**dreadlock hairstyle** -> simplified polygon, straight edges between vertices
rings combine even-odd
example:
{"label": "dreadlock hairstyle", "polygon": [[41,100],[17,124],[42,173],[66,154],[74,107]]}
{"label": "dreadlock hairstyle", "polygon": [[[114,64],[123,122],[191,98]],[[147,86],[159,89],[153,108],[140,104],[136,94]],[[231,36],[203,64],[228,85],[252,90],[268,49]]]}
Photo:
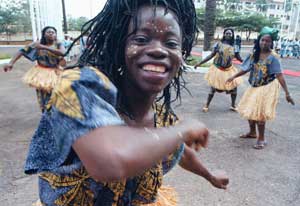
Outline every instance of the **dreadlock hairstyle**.
{"label": "dreadlock hairstyle", "polygon": [[[74,67],[77,66],[81,67],[85,65],[89,65],[94,66],[106,74],[111,81],[115,84],[119,91],[120,100],[117,106],[119,111],[126,112],[126,100],[122,99],[122,89],[120,84],[122,79],[124,77],[123,73],[126,69],[125,58],[125,46],[128,35],[128,29],[130,21],[133,20],[134,29],[133,34],[137,29],[137,13],[140,6],[147,5],[151,5],[154,9],[154,14],[157,6],[163,6],[166,12],[171,11],[177,15],[179,24],[182,32],[182,52],[184,60],[189,56],[198,34],[198,29],[196,23],[196,14],[193,0],[108,0],[103,9],[98,15],[86,23],[82,28],[81,35],[75,39],[73,43],[67,52],[68,53],[75,42],[79,40],[84,35],[89,33],[86,45],[87,47]],[[172,112],[171,103],[181,98],[181,88],[185,88],[185,82],[182,76],[182,72],[186,69],[182,65],[178,73],[171,83],[166,87],[157,101],[162,101],[164,106],[166,115],[170,112]],[[176,97],[171,100],[171,89],[175,90]]]}
{"label": "dreadlock hairstyle", "polygon": [[228,40],[225,39],[225,35],[226,31],[231,31],[232,32],[232,36],[231,41],[230,39],[228,43],[232,46],[234,45],[235,35],[234,34],[234,30],[231,28],[225,28],[223,32],[223,36],[221,41],[223,44],[223,42]]}
{"label": "dreadlock hairstyle", "polygon": [[57,32],[57,31],[55,27],[49,26],[47,26],[43,28],[42,31],[42,36],[40,42],[41,44],[46,45],[47,43],[45,36],[46,31],[49,29],[53,29],[55,32],[56,34]]}
{"label": "dreadlock hairstyle", "polygon": [[[253,53],[254,63],[257,63],[259,60],[260,55],[260,51],[261,51],[259,43],[263,35],[259,35],[257,39],[256,38],[253,50]],[[272,42],[271,49],[273,49],[273,40]]]}

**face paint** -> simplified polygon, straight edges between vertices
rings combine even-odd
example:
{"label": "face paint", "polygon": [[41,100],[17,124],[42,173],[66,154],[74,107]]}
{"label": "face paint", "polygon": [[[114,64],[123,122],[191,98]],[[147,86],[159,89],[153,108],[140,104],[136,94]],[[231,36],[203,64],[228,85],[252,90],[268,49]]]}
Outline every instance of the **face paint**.
{"label": "face paint", "polygon": [[137,16],[139,24],[136,33],[132,34],[133,28],[133,23],[131,22],[128,33],[131,34],[126,41],[125,53],[126,69],[127,69],[129,82],[139,89],[150,94],[156,94],[162,91],[170,82],[173,79],[182,63],[181,44],[182,37],[180,28],[175,14],[170,11],[169,13],[165,14],[165,8],[161,7],[157,7],[155,17],[153,14],[153,9],[149,6],[145,6],[140,8]]}

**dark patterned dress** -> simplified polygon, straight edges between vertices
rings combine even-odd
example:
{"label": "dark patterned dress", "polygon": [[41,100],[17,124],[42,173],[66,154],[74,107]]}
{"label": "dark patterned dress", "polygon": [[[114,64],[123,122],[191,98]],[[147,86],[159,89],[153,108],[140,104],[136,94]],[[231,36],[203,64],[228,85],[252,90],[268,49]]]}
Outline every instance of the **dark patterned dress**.
{"label": "dark patterned dress", "polygon": [[[125,124],[115,109],[117,96],[117,89],[109,80],[105,75],[95,68],[87,67],[77,69],[67,70],[63,72],[47,106],[47,112],[43,113],[40,123],[33,137],[30,147],[25,167],[26,174],[39,173],[39,182],[40,200],[44,205],[59,206],[67,205],[86,206],[135,206],[143,204],[150,204],[155,202],[162,184],[163,175],[165,174],[178,163],[184,150],[184,145],[181,145],[175,152],[164,158],[155,166],[145,171],[142,175],[119,182],[99,182],[92,178],[87,172],[82,163],[72,148],[74,141],[96,128],[110,125],[123,125]],[[177,117],[170,114],[166,119],[162,117],[161,108],[155,105],[156,116],[155,127],[159,127],[172,125],[177,122]],[[126,134],[124,134],[124,142],[126,138]]]}

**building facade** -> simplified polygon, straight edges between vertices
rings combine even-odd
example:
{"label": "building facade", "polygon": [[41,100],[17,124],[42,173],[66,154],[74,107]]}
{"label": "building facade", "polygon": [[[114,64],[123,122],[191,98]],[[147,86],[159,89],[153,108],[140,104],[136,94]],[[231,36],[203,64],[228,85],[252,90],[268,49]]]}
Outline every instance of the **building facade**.
{"label": "building facade", "polygon": [[[280,33],[282,37],[290,39],[300,38],[300,17],[299,19],[300,11],[300,0],[240,0],[217,0],[217,5],[218,9],[225,11],[236,11],[244,14],[259,13],[265,14],[264,15],[269,18],[278,18],[280,21],[280,25],[278,25],[278,29],[280,29]],[[194,0],[196,8],[204,8],[205,6],[206,0]]]}

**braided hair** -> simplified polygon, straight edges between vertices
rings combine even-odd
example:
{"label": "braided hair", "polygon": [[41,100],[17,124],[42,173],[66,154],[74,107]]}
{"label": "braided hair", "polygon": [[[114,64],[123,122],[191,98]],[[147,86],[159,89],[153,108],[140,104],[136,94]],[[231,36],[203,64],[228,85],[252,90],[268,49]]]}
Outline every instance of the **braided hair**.
{"label": "braided hair", "polygon": [[223,36],[221,41],[223,44],[223,42],[228,40],[225,39],[225,35],[226,31],[231,31],[232,35],[231,41],[230,39],[228,42],[231,46],[234,46],[235,37],[234,30],[231,28],[225,28],[223,32]]}
{"label": "braided hair", "polygon": [[[152,5],[155,11],[158,6],[163,6],[166,12],[171,11],[175,13],[178,18],[178,22],[182,32],[182,52],[184,61],[190,54],[193,46],[198,34],[198,29],[196,23],[196,13],[193,0],[108,0],[103,9],[99,14],[85,24],[82,28],[80,36],[76,38],[67,52],[68,53],[75,42],[82,38],[85,34],[89,34],[87,39],[86,48],[75,66],[81,67],[86,65],[90,65],[96,67],[108,76],[108,77],[115,85],[117,87],[119,96],[122,96],[123,90],[121,83],[123,77],[121,69],[125,67],[125,46],[128,35],[128,28],[132,19],[134,28],[133,34],[137,28],[137,12],[140,7],[146,5]],[[186,68],[182,65],[177,74],[171,82],[164,90],[161,96],[157,98],[157,101],[162,101],[166,116],[170,112],[172,112],[171,103],[178,99],[181,100],[181,92],[182,88],[185,88],[185,82],[181,75]],[[121,99],[116,107],[123,112],[127,109],[122,107],[127,104],[124,99]],[[175,98],[171,99],[171,89],[174,89],[175,93]]]}
{"label": "braided hair", "polygon": [[43,28],[42,31],[42,36],[40,42],[41,44],[46,45],[47,43],[45,36],[46,31],[49,29],[53,29],[55,32],[56,34],[57,32],[57,31],[55,27],[49,26],[47,26]]}

